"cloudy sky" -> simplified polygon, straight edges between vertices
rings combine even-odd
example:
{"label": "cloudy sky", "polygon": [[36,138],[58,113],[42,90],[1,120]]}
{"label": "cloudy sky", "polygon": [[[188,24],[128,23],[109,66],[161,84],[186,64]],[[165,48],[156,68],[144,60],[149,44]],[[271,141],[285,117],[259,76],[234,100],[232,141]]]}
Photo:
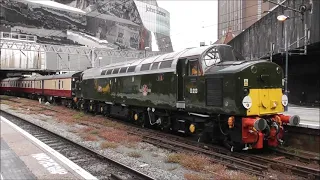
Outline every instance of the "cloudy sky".
{"label": "cloudy sky", "polygon": [[[167,10],[170,14],[171,38],[173,45],[174,51],[178,51],[188,47],[196,47],[200,46],[200,41],[206,41],[206,45],[210,43],[210,41],[215,42],[217,39],[217,27],[218,19],[217,21],[218,7],[218,0],[203,0],[205,1],[197,0],[191,0],[187,1],[177,0],[157,0],[158,6]],[[201,28],[204,26],[206,28]]]}

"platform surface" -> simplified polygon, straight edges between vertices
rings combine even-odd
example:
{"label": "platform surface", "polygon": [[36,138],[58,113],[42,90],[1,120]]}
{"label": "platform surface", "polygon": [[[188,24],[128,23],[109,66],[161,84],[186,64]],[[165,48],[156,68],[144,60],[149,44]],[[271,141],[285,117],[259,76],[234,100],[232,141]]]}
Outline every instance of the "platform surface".
{"label": "platform surface", "polygon": [[72,162],[68,160],[62,161],[62,158],[66,158],[61,154],[40,142],[36,141],[37,139],[28,133],[24,131],[20,128],[14,125],[6,119],[0,116],[1,120],[1,179],[11,179],[18,180],[29,179],[77,179],[94,179],[96,178]]}
{"label": "platform surface", "polygon": [[315,108],[306,107],[302,106],[293,105],[289,104],[288,111],[283,114],[290,115],[299,115],[300,117],[300,125],[298,126],[315,129],[319,129],[320,123],[320,108],[315,107]]}

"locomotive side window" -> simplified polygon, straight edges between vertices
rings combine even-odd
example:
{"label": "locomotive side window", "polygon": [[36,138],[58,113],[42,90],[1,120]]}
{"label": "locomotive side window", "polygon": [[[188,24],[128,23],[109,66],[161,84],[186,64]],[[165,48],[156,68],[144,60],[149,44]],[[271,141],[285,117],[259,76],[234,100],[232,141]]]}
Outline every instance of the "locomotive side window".
{"label": "locomotive side window", "polygon": [[120,69],[120,73],[126,73],[127,67],[124,67]]}
{"label": "locomotive side window", "polygon": [[118,74],[118,72],[120,68],[117,68],[113,70],[112,74]]}
{"label": "locomotive side window", "polygon": [[162,61],[160,65],[160,69],[166,68],[170,68],[173,61],[174,60],[171,60],[167,61]]}
{"label": "locomotive side window", "polygon": [[140,69],[142,71],[149,70],[149,66],[150,68],[151,63],[147,63],[149,64],[143,64]]}
{"label": "locomotive side window", "polygon": [[103,70],[101,73],[101,75],[105,75],[105,74],[107,70]]}
{"label": "locomotive side window", "polygon": [[151,69],[153,69],[151,70],[158,69],[159,62],[155,62],[155,64],[154,62]]}
{"label": "locomotive side window", "polygon": [[188,72],[189,76],[196,76],[200,74],[200,70],[198,61],[196,60],[192,60],[194,61],[189,61]]}
{"label": "locomotive side window", "polygon": [[131,66],[129,67],[127,72],[134,72],[134,69],[135,71],[136,66]]}
{"label": "locomotive side window", "polygon": [[109,69],[106,74],[111,74],[112,70],[113,69]]}

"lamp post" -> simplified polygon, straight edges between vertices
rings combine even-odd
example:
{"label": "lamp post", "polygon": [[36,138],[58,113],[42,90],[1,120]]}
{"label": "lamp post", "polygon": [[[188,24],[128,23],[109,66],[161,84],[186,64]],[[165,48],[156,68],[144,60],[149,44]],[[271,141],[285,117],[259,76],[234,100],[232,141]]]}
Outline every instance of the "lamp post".
{"label": "lamp post", "polygon": [[[286,55],[285,64],[285,76],[284,80],[285,86],[285,94],[288,98],[288,38],[287,25],[285,22],[286,20],[290,18],[289,15],[291,11],[292,10],[285,10],[284,13],[284,15],[280,15],[277,17],[278,21],[283,22],[285,23],[284,25],[285,33],[284,31],[285,41],[284,39],[285,43],[285,57]],[[289,111],[288,110],[289,103],[286,107],[285,105],[285,111]]]}
{"label": "lamp post", "polygon": [[102,58],[103,57],[98,57],[99,61],[99,68],[100,66],[100,62]]}
{"label": "lamp post", "polygon": [[145,47],[145,57],[146,59],[146,54],[147,50],[151,49],[149,48],[151,47]]}

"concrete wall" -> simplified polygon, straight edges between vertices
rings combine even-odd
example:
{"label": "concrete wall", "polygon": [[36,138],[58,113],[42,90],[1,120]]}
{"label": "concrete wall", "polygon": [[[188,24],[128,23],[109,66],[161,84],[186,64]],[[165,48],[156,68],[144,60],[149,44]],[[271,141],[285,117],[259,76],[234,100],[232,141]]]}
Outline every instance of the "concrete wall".
{"label": "concrete wall", "polygon": [[[280,6],[278,7],[255,23],[228,43],[244,55],[247,59],[252,59],[264,56],[271,51],[271,43],[274,43],[275,50],[274,54],[280,53],[282,48],[284,48],[284,23],[278,21],[277,16],[284,13],[285,8]],[[293,8],[298,9],[301,4],[309,4],[311,1],[313,4],[313,9],[311,13],[307,12],[304,16],[304,21],[301,20],[301,15],[298,13],[293,13],[295,17],[287,21],[288,27],[288,43],[291,44],[296,41],[300,38],[304,36],[304,22],[310,30],[310,44],[312,44],[320,41],[319,30],[319,12],[320,8],[319,6],[320,2],[318,0],[287,0],[284,4],[285,5]],[[303,45],[303,40],[299,41],[299,46]],[[297,45],[295,45],[290,48],[297,48]]]}

